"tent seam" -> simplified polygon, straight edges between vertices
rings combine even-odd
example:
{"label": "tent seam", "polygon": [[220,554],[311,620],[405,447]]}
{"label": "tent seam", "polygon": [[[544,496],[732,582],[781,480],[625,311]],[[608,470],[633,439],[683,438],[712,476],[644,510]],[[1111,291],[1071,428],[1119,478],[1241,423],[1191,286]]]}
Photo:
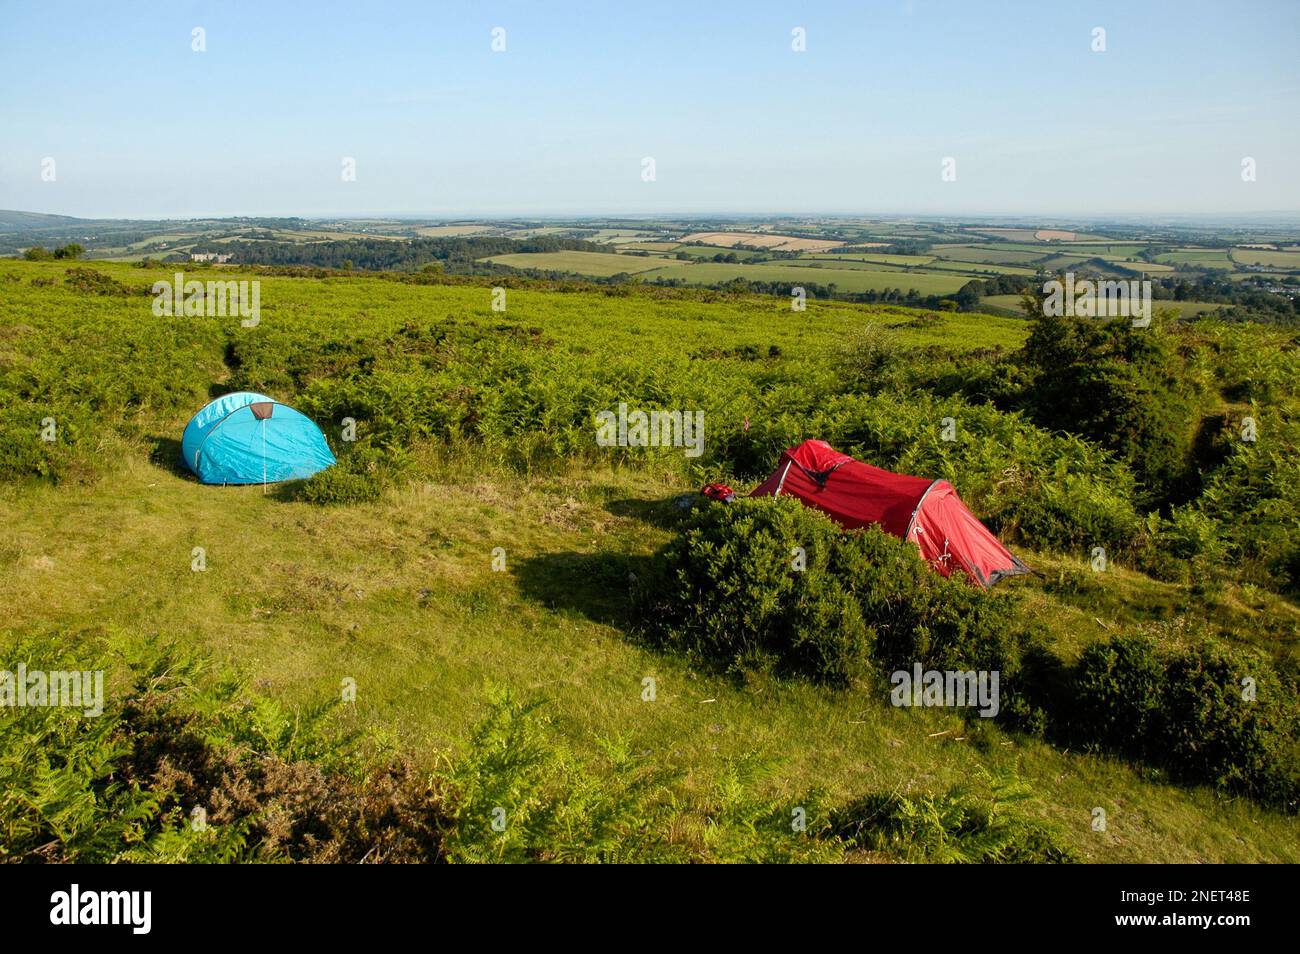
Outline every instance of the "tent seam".
{"label": "tent seam", "polygon": [[909,520],[903,539],[910,538],[921,509],[929,494],[937,484],[941,483],[943,479],[935,479],[929,485],[919,499]]}

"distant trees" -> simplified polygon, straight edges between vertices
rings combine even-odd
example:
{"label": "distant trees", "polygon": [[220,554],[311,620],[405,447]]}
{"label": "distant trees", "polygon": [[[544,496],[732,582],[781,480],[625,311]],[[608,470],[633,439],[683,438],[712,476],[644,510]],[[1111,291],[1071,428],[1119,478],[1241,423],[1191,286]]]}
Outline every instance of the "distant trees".
{"label": "distant trees", "polygon": [[481,259],[498,255],[537,252],[575,251],[609,252],[610,247],[581,240],[546,236],[539,236],[523,240],[487,236],[483,237],[456,237],[403,241],[388,239],[357,239],[304,243],[272,241],[231,241],[220,244],[194,245],[193,252],[218,251],[233,253],[234,261],[242,264],[291,265],[370,270],[395,270],[414,271],[429,263],[440,264],[447,273],[467,273],[486,269],[474,263]]}
{"label": "distant trees", "polygon": [[58,248],[51,251],[42,246],[31,246],[24,251],[24,258],[29,261],[44,261],[53,259],[68,260],[77,260],[83,255],[85,250],[80,244],[72,243]]}

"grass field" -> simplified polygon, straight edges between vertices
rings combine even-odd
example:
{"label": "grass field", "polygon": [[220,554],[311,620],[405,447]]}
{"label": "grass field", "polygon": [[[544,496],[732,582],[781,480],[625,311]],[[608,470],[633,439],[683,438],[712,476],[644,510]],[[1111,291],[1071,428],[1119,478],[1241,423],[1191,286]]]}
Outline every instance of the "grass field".
{"label": "grass field", "polygon": [[1296,272],[1300,272],[1300,253],[1292,251],[1273,251],[1237,248],[1232,250],[1231,257],[1233,261],[1241,264],[1265,266],[1265,267]]}
{"label": "grass field", "polygon": [[1051,249],[1044,248],[1043,250],[1034,252],[1015,249],[1004,249],[999,246],[988,247],[967,245],[946,247],[935,251],[941,258],[953,261],[998,264],[1021,265],[1041,260],[1051,253]]}
{"label": "grass field", "polygon": [[[392,734],[427,760],[458,745],[485,710],[485,686],[498,685],[544,699],[561,732],[589,755],[601,738],[622,734],[642,757],[685,772],[688,791],[707,791],[731,760],[756,752],[776,760],[780,771],[771,794],[794,796],[813,785],[845,798],[865,788],[927,789],[955,784],[980,768],[1014,769],[1044,797],[1039,814],[1059,824],[1089,861],[1299,861],[1297,823],[1204,792],[1171,790],[1110,759],[1060,753],[1041,743],[1007,738],[985,750],[961,739],[961,720],[920,710],[903,716],[856,694],[774,681],[738,686],[627,642],[621,631],[626,591],[618,576],[603,570],[608,553],[645,553],[668,535],[654,526],[664,499],[691,488],[621,471],[589,470],[526,482],[474,459],[437,461],[435,478],[392,493],[378,504],[327,513],[250,489],[202,487],[136,449],[109,478],[94,488],[8,491],[0,499],[7,534],[0,594],[13,609],[7,627],[96,629],[103,621],[169,635],[244,668],[262,691],[302,705],[332,696],[342,678],[357,678],[359,723]],[[1102,837],[1090,830],[1092,807],[1106,807],[1111,825]],[[206,573],[190,572],[191,548],[202,544],[211,557]],[[506,546],[509,572],[493,574],[491,547]],[[655,703],[640,701],[646,675],[659,686]]]}
{"label": "grass field", "polygon": [[1038,274],[1038,268],[1003,264],[975,262],[947,261],[937,259],[925,266],[925,270],[938,271],[960,271],[967,274],[984,278],[1000,275],[1015,275],[1032,276]]}
{"label": "grass field", "polygon": [[678,279],[697,284],[713,284],[738,278],[761,282],[806,282],[824,285],[834,284],[843,292],[879,291],[887,289],[916,290],[923,295],[955,293],[969,278],[898,269],[840,268],[819,267],[795,263],[763,263],[752,265],[704,262],[696,264],[682,264],[665,266],[643,274],[646,279]]}
{"label": "grass field", "polygon": [[[626,263],[612,255],[572,252],[498,256],[491,261],[513,267],[565,271],[577,276],[605,278],[627,271],[648,280],[680,281],[696,285],[710,285],[741,279],[759,282],[813,282],[834,286],[840,294],[914,290],[922,296],[952,295],[971,279],[990,279],[1000,275],[1032,276],[1042,271],[1090,270],[1113,277],[1170,276],[1179,271],[1212,268],[1229,270],[1229,279],[1241,279],[1246,273],[1232,271],[1238,264],[1279,269],[1300,269],[1300,255],[1294,252],[1244,248],[1232,250],[1189,248],[1166,253],[1153,263],[1135,257],[1148,243],[1109,241],[1080,233],[1035,234],[1026,230],[968,229],[968,234],[1000,239],[983,242],[939,242],[925,254],[880,253],[835,250],[814,239],[800,240],[764,232],[699,232],[684,236],[684,241],[707,241],[708,245],[689,245],[666,241],[650,241],[631,230],[602,230],[597,239],[628,250],[645,251],[660,258]],[[764,249],[801,251],[798,258],[774,262],[750,262],[764,253],[728,247],[734,244],[762,245]],[[724,263],[708,261],[719,253],[735,254],[739,262]],[[701,261],[689,263],[674,260],[681,253]],[[1182,305],[1183,314],[1198,313]]]}
{"label": "grass field", "polygon": [[487,261],[516,268],[561,271],[582,275],[606,277],[621,273],[635,273],[655,268],[662,263],[658,258],[591,252],[566,251],[560,252],[521,253],[491,257]]}
{"label": "grass field", "polygon": [[863,253],[847,254],[837,254],[833,252],[807,254],[801,258],[817,262],[833,262],[860,263],[884,265],[911,266],[925,265],[935,260],[933,255],[881,254],[875,255]]}
{"label": "grass field", "polygon": [[815,239],[761,232],[696,232],[683,237],[682,242],[699,242],[726,248],[743,245],[759,248],[786,251],[818,251],[844,244],[840,241]]}
{"label": "grass field", "polygon": [[452,225],[423,227],[416,230],[416,234],[422,237],[450,237],[474,235],[492,231],[489,227],[481,225],[467,224],[465,225]]}
{"label": "grass field", "polygon": [[672,251],[680,247],[678,242],[663,241],[665,242],[633,242],[624,244],[620,247],[627,250],[634,250],[658,252],[665,252]]}
{"label": "grass field", "polygon": [[[332,698],[344,678],[358,681],[350,724],[374,731],[427,765],[463,749],[494,685],[543,702],[556,730],[583,756],[619,735],[639,760],[679,773],[681,810],[698,813],[739,760],[760,756],[777,766],[759,785],[771,799],[794,799],[815,788],[840,801],[868,791],[934,791],[986,772],[1014,772],[1035,789],[1030,813],[1057,826],[1069,845],[1090,862],[1300,861],[1300,821],[1118,758],[1061,749],[1031,735],[971,726],[949,710],[895,710],[861,686],[836,688],[761,672],[718,672],[641,642],[629,597],[629,572],[675,535],[680,499],[724,463],[712,456],[691,470],[676,451],[654,455],[592,449],[557,459],[528,457],[519,447],[566,427],[571,405],[590,444],[585,413],[618,395],[637,403],[702,402],[714,437],[817,425],[780,411],[805,386],[830,403],[858,397],[840,392],[845,347],[866,330],[899,354],[922,354],[931,362],[1004,353],[1023,345],[1030,327],[1022,320],[814,301],[797,317],[781,299],[662,291],[622,295],[511,288],[505,316],[492,310],[491,284],[412,284],[361,277],[261,277],[264,316],[255,330],[221,318],[155,319],[145,289],[169,270],[94,264],[124,290],[79,289],[61,263],[0,262],[0,328],[7,417],[36,433],[44,401],[62,416],[60,392],[96,361],[94,399],[102,407],[120,400],[120,427],[89,429],[84,466],[55,483],[29,479],[0,484],[0,592],[10,633],[97,632],[109,625],[173,640],[246,673],[254,689],[294,706]],[[191,412],[233,381],[261,382],[280,399],[315,407],[328,389],[366,384],[365,357],[415,362],[409,378],[381,368],[365,400],[420,407],[475,380],[474,414],[512,429],[507,443],[450,436],[413,443],[411,469],[371,501],[322,508],[296,499],[284,488],[201,486],[176,464],[177,442]],[[1166,583],[1122,566],[1080,589],[1068,581],[1088,576],[1087,549],[1062,553],[1017,542],[1015,549],[1039,573],[1003,584],[1067,659],[1093,640],[1149,625],[1177,633],[1207,611],[1192,583]],[[1265,642],[1300,617],[1287,599],[1235,586],[1214,612]],[[873,276],[870,272],[772,265],[747,269],[788,274]],[[1260,376],[1286,336],[1270,335],[1250,359]],[[1007,431],[998,454],[1030,439],[1029,431]],[[961,491],[974,490],[975,472],[952,472]],[[469,343],[425,337],[438,329],[465,334]],[[908,411],[900,420],[925,435],[931,426]],[[1096,806],[1109,813],[1105,833],[1090,827]],[[887,284],[907,289],[913,276],[892,270]],[[207,552],[207,570],[191,569],[195,546]],[[656,701],[642,701],[644,678],[656,679]],[[926,438],[896,436],[900,447],[928,446]],[[995,456],[987,465],[1003,481],[1008,465]],[[621,266],[655,261],[609,254]],[[496,547],[504,548],[505,568],[493,570]],[[331,438],[339,422],[322,417]]]}
{"label": "grass field", "polygon": [[1234,266],[1227,250],[1211,249],[1188,249],[1162,254],[1155,257],[1157,262],[1178,266],[1189,266],[1195,268],[1219,268],[1230,269]]}

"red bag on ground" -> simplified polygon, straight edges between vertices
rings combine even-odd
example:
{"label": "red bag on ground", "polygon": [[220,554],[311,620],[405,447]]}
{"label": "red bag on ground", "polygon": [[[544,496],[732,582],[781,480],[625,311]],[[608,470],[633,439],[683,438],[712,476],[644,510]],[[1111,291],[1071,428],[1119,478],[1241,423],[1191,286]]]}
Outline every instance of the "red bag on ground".
{"label": "red bag on ground", "polygon": [[719,483],[712,483],[704,485],[700,493],[712,499],[719,500],[723,502],[729,502],[735,498],[736,494],[729,486]]}

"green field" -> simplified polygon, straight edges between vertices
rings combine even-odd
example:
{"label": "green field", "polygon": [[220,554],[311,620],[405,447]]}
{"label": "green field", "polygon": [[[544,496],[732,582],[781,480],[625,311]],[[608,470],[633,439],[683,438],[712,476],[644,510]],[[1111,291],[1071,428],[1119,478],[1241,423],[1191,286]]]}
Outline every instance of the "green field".
{"label": "green field", "polygon": [[728,255],[735,255],[741,262],[763,253],[742,249],[729,249],[716,246],[679,245],[675,250],[676,253],[683,253],[696,258],[710,259],[719,254]]}
{"label": "green field", "polygon": [[666,252],[675,250],[680,247],[679,243],[673,242],[634,242],[621,245],[621,249],[657,252]]}
{"label": "green field", "polygon": [[861,268],[825,268],[791,262],[748,265],[704,262],[697,264],[682,264],[663,267],[642,274],[647,280],[675,279],[694,284],[710,284],[726,282],[737,278],[760,282],[806,282],[824,285],[835,284],[841,292],[860,292],[899,289],[904,292],[915,288],[921,295],[952,294],[970,279],[917,271]]}
{"label": "green field", "polygon": [[935,260],[933,255],[879,254],[862,253],[844,254],[839,254],[832,252],[814,253],[801,256],[801,259],[819,262],[837,262],[905,266],[924,266]]}
{"label": "green field", "polygon": [[1277,269],[1296,272],[1300,270],[1300,252],[1258,250],[1237,248],[1232,250],[1231,257],[1234,262],[1247,265],[1257,265]]}
{"label": "green field", "polygon": [[937,259],[924,267],[928,270],[947,271],[961,271],[971,275],[987,278],[998,275],[1013,275],[1032,276],[1038,274],[1038,269],[1033,267],[978,262],[946,261]]}
{"label": "green field", "polygon": [[1195,268],[1217,268],[1232,269],[1233,263],[1226,250],[1212,249],[1187,249],[1162,254],[1155,257],[1157,262],[1178,266],[1187,266]]}
{"label": "green field", "polygon": [[945,247],[937,251],[940,257],[948,260],[978,263],[1022,265],[1040,260],[1052,253],[1053,249],[1045,247],[1040,251],[1034,252],[1001,247],[1001,245],[987,247],[981,246],[957,246]]}
{"label": "green field", "polygon": [[551,252],[525,253],[496,256],[486,260],[496,264],[505,265],[515,268],[570,272],[577,275],[608,277],[616,274],[641,272],[658,267],[662,263],[659,258],[589,252],[570,251],[566,252]]}

